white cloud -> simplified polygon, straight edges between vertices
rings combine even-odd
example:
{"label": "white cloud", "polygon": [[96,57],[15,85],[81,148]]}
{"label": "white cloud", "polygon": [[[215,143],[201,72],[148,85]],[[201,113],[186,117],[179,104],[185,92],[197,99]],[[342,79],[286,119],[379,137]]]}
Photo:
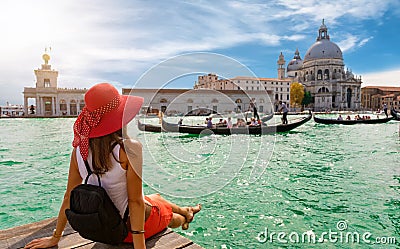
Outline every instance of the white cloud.
{"label": "white cloud", "polygon": [[366,73],[362,74],[363,87],[366,86],[395,86],[400,87],[400,67],[399,69],[387,70],[389,71],[376,72]]}
{"label": "white cloud", "polygon": [[[286,49],[279,47],[285,42],[300,42],[309,36],[304,32],[315,32],[323,16],[329,20],[329,25],[335,24],[342,17],[347,16],[358,20],[381,17],[391,2],[377,3],[371,0],[361,1],[339,0],[331,3],[312,0],[299,1],[293,0],[267,2],[263,1],[248,2],[244,1],[215,1],[211,4],[194,1],[187,2],[179,1],[140,1],[120,0],[116,1],[96,0],[81,1],[75,0],[61,0],[57,1],[45,0],[28,1],[18,0],[3,0],[0,4],[0,19],[2,34],[0,50],[0,72],[2,76],[0,80],[0,89],[12,86],[15,92],[21,92],[24,86],[33,86],[34,76],[32,70],[40,66],[42,54],[46,45],[53,48],[50,62],[54,68],[60,70],[60,86],[71,86],[88,87],[98,81],[115,81],[119,84],[131,83],[151,66],[163,60],[181,53],[225,49],[245,44],[261,44],[266,50],[270,47],[278,51]],[[363,45],[371,39],[356,35],[348,35],[341,43],[344,51]],[[247,61],[254,60],[241,55]],[[0,105],[3,100],[0,95]]]}

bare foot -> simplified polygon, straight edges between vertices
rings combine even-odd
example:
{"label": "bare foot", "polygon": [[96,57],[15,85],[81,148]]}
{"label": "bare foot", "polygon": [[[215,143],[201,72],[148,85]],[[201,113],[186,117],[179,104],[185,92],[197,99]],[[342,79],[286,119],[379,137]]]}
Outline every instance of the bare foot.
{"label": "bare foot", "polygon": [[186,217],[186,221],[183,225],[182,223],[182,228],[183,230],[187,230],[189,227],[189,223],[193,221],[194,217],[194,215],[200,211],[202,207],[201,204],[197,204],[196,206],[192,207],[187,207],[188,212],[187,213]]}

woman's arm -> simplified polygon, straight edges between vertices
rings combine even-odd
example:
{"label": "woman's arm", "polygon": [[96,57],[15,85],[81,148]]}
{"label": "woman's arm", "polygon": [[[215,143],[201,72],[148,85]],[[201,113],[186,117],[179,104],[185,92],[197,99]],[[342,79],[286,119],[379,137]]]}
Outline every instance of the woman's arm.
{"label": "woman's arm", "polygon": [[27,244],[24,248],[30,248],[34,249],[39,248],[46,248],[56,246],[61,238],[62,234],[67,222],[67,219],[65,213],[65,211],[68,207],[69,209],[70,201],[69,201],[71,190],[81,183],[82,183],[82,179],[79,173],[76,157],[76,150],[74,149],[71,156],[69,172],[68,179],[67,188],[65,192],[63,201],[58,215],[56,228],[54,231],[53,236],[41,238],[33,240]]}
{"label": "woman's arm", "polygon": [[[140,142],[130,139],[126,139],[124,143],[125,152],[120,153],[120,160],[127,165],[127,177],[128,199],[131,229],[133,231],[144,231],[145,211],[145,207],[143,194],[142,187],[142,165],[143,161],[142,154],[142,146]],[[135,249],[139,249],[146,248],[144,234],[140,233],[138,234],[132,234],[133,242]]]}

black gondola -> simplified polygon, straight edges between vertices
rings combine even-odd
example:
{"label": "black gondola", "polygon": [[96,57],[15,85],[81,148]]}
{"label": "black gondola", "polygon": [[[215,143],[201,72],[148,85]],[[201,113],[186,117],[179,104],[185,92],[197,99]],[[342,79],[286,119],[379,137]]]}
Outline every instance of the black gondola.
{"label": "black gondola", "polygon": [[400,112],[398,112],[393,109],[391,109],[391,115],[392,115],[394,120],[400,121]]}
{"label": "black gondola", "polygon": [[[144,124],[142,123],[138,120],[138,129],[141,131],[154,132],[158,133],[162,131],[161,125]],[[274,114],[270,114],[261,118],[262,123],[263,122],[266,122],[271,119],[272,119]],[[171,127],[175,126],[175,131],[179,125],[177,124],[175,124],[169,123],[170,128]]]}
{"label": "black gondola", "polygon": [[312,117],[311,113],[306,117],[301,117],[298,121],[294,122],[284,125],[283,124],[266,126],[264,125],[260,126],[256,126],[236,127],[232,128],[222,127],[208,128],[204,126],[193,126],[183,125],[177,126],[174,124],[169,123],[164,120],[162,122],[162,129],[169,132],[175,132],[193,134],[217,134],[221,135],[242,134],[258,134],[256,135],[265,134],[271,134],[279,132],[286,132],[294,129],[309,121]]}
{"label": "black gondola", "polygon": [[142,123],[138,120],[138,128],[140,131],[157,132],[161,132],[161,125],[144,124]]}
{"label": "black gondola", "polygon": [[339,120],[331,118],[317,118],[315,115],[314,117],[314,121],[318,123],[325,124],[341,124],[345,125],[364,124],[376,124],[385,123],[391,120],[392,118],[392,117],[380,119],[369,119],[349,120]]}

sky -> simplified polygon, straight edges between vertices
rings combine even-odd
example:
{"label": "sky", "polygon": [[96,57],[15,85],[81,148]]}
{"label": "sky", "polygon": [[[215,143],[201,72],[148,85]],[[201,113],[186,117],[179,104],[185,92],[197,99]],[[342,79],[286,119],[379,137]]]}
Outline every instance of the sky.
{"label": "sky", "polygon": [[[363,86],[375,85],[400,86],[400,51],[399,46],[400,0],[343,0],[329,1],[313,0],[241,1],[211,1],[191,0],[187,1],[91,0],[38,0],[34,1],[16,0],[1,0],[0,5],[0,105],[11,104],[23,104],[23,88],[36,86],[34,71],[43,63],[42,57],[46,47],[51,58],[49,64],[59,72],[58,86],[70,88],[88,88],[98,82],[111,82],[119,89],[132,87],[153,69],[163,65],[176,71],[193,72],[170,86],[184,88],[192,88],[198,74],[211,72],[220,65],[219,57],[226,57],[246,67],[252,76],[272,78],[277,77],[277,60],[281,51],[288,63],[298,48],[302,59],[308,48],[316,41],[319,27],[324,19],[331,41],[339,45],[343,53],[345,66],[357,76],[362,76]],[[189,54],[193,58],[206,54],[216,55],[216,60],[209,58],[208,67],[199,69],[196,64],[183,60],[178,63],[164,63]],[[235,75],[235,71],[231,71],[229,77],[250,75]],[[150,84],[141,87],[155,87]]]}

